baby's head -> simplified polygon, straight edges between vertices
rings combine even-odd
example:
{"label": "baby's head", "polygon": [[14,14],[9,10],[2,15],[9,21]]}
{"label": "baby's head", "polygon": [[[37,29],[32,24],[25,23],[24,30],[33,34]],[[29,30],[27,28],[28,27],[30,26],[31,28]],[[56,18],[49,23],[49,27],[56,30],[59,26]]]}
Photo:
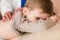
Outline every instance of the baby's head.
{"label": "baby's head", "polygon": [[39,19],[46,19],[52,15],[53,15],[53,5],[51,1],[52,0],[27,0],[24,8],[23,7],[23,12],[24,16],[26,16],[29,21],[35,21]]}

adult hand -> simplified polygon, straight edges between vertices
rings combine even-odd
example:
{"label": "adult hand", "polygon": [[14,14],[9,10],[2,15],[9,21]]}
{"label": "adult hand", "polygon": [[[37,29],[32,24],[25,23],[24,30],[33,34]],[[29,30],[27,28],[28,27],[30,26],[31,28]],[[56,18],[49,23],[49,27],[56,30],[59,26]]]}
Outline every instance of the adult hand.
{"label": "adult hand", "polygon": [[23,10],[23,8],[17,8],[14,12],[13,17],[12,15],[12,19],[15,17],[16,13]]}
{"label": "adult hand", "polygon": [[12,16],[12,12],[8,11],[6,12],[5,13],[2,17],[2,20],[6,22],[7,21],[11,20]]}

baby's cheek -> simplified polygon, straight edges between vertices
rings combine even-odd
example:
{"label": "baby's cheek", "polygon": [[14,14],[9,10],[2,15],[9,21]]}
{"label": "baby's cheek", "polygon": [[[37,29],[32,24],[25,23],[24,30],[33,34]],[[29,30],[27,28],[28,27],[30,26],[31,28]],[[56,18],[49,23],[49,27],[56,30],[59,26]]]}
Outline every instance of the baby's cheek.
{"label": "baby's cheek", "polygon": [[36,21],[36,18],[35,17],[31,15],[32,16],[28,15],[30,16],[27,16],[27,19],[30,21]]}
{"label": "baby's cheek", "polygon": [[43,19],[49,18],[48,17],[50,16],[46,14],[43,14],[39,16]]}
{"label": "baby's cheek", "polygon": [[44,16],[40,16],[41,19],[46,19],[48,17]]}

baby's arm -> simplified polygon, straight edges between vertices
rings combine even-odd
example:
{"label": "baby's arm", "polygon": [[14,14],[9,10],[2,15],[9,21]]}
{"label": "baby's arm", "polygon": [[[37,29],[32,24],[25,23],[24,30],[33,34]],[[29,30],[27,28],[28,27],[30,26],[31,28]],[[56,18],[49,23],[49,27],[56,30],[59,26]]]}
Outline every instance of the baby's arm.
{"label": "baby's arm", "polygon": [[46,28],[49,29],[55,25],[58,20],[58,17],[55,15],[52,16],[48,18],[47,19],[45,22]]}

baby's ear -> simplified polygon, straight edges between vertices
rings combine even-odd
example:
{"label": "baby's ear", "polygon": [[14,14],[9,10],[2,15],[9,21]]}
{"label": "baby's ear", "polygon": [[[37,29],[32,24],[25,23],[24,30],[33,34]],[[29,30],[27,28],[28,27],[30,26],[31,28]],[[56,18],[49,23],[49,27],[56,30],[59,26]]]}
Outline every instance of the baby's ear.
{"label": "baby's ear", "polygon": [[26,7],[24,7],[23,10],[23,14],[25,17],[28,11]]}

